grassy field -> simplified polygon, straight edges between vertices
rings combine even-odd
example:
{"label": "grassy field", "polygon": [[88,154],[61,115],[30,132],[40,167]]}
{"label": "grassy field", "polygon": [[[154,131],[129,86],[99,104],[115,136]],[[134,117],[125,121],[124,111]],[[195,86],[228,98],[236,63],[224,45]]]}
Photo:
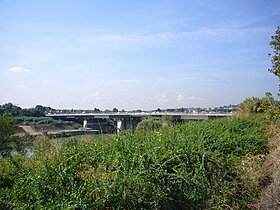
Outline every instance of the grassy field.
{"label": "grassy field", "polygon": [[95,138],[83,137],[79,139],[72,138],[60,144],[51,143],[46,137],[42,136],[33,144],[37,151],[29,159],[21,155],[0,160],[0,209],[249,209],[258,199],[263,179],[255,175],[261,167],[264,161],[262,157],[268,153],[267,133],[269,128],[269,123],[263,115],[252,115],[248,117],[233,118],[199,122],[193,122],[161,128],[151,131],[122,132],[119,136],[114,135]]}

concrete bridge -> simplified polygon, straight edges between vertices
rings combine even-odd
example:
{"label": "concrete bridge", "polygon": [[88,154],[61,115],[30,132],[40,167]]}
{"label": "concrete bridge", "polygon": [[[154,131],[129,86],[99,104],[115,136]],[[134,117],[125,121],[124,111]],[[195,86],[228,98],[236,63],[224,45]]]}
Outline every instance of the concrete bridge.
{"label": "concrete bridge", "polygon": [[150,117],[160,117],[167,116],[173,118],[176,122],[191,121],[202,120],[206,120],[223,117],[228,117],[232,115],[227,113],[223,114],[219,113],[196,114],[186,113],[167,113],[155,112],[149,113],[143,112],[141,113],[98,113],[76,114],[47,114],[46,116],[62,120],[73,121],[82,124],[84,129],[89,128],[101,131],[99,132],[108,133],[122,130],[131,129],[135,129],[137,125],[143,118]]}

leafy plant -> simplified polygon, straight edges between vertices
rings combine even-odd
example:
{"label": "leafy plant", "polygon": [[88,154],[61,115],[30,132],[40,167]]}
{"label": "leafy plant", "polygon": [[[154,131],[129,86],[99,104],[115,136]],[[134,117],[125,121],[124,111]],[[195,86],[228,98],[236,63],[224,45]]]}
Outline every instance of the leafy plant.
{"label": "leafy plant", "polygon": [[267,92],[263,98],[254,97],[248,98],[241,103],[240,104],[235,115],[239,116],[253,114],[265,112],[266,117],[271,120],[276,120],[280,119],[280,102],[274,99],[271,93]]}
{"label": "leafy plant", "polygon": [[[278,76],[278,81],[280,81],[280,26],[278,26],[274,36],[271,37],[272,41],[271,40],[270,44],[273,49],[274,55],[272,57],[272,68],[268,70],[275,75],[277,78]],[[279,86],[279,92],[280,90],[280,84]]]}
{"label": "leafy plant", "polygon": [[15,122],[10,114],[3,114],[5,115],[0,115],[0,152],[2,156],[9,156],[12,145],[13,144],[16,142],[16,138],[12,135],[15,133]]}
{"label": "leafy plant", "polygon": [[43,125],[53,125],[57,126],[66,125],[72,126],[76,128],[82,127],[80,125],[74,122],[70,121],[56,120],[50,117],[29,117],[23,116],[21,117],[14,117],[15,120],[17,124],[30,125],[34,125],[38,124]]}
{"label": "leafy plant", "polygon": [[28,208],[43,209],[104,209],[108,208],[127,209],[220,209],[228,208],[237,209],[246,209],[259,193],[246,191],[247,187],[239,175],[238,167],[248,155],[253,156],[267,153],[267,142],[265,138],[267,123],[266,118],[262,115],[253,115],[248,117],[200,122],[194,122],[148,130],[144,133],[140,130],[123,132],[119,135],[106,136],[88,141],[74,139],[58,145],[49,142],[45,137],[40,140],[34,155],[28,159],[21,156],[0,160],[0,207],[8,209],[24,209]]}

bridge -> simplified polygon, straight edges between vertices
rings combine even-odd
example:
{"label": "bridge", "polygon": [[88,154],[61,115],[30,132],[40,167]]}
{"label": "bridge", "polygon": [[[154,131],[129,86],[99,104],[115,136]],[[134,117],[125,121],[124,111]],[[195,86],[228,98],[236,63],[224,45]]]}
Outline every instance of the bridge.
{"label": "bridge", "polygon": [[144,118],[150,117],[154,117],[159,118],[165,116],[170,117],[177,122],[205,120],[214,119],[212,118],[228,117],[233,114],[227,113],[195,113],[196,114],[190,113],[178,113],[158,112],[154,112],[148,113],[150,112],[132,113],[126,112],[124,113],[94,113],[72,114],[47,114],[46,116],[62,120],[73,121],[82,124],[84,129],[89,128],[101,131],[106,133],[109,132],[114,132],[117,128],[117,131],[129,129],[135,129],[138,123]]}

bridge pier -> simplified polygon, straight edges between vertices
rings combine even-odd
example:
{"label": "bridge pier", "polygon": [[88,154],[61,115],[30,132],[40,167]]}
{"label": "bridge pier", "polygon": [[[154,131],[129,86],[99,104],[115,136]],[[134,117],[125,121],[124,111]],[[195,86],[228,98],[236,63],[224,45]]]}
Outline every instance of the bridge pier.
{"label": "bridge pier", "polygon": [[121,119],[120,118],[117,122],[117,134],[119,134],[121,129],[122,129],[123,125],[123,123]]}
{"label": "bridge pier", "polygon": [[87,119],[84,119],[83,122],[83,129],[86,129],[87,127]]}
{"label": "bridge pier", "polygon": [[120,118],[119,120],[118,118],[117,125],[117,133],[120,134],[118,133],[122,130],[126,130],[130,129],[135,130],[137,125],[141,120],[140,118]]}

